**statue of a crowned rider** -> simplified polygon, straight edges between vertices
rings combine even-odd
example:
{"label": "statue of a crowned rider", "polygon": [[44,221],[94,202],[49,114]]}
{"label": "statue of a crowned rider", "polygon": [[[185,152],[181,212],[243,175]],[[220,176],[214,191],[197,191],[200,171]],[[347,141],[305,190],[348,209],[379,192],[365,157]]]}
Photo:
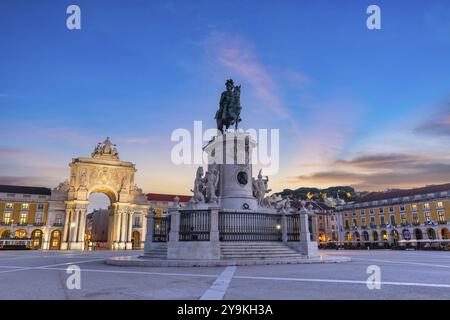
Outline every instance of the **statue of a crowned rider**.
{"label": "statue of a crowned rider", "polygon": [[226,89],[221,95],[219,106],[219,109],[216,113],[215,117],[217,125],[217,129],[223,133],[223,126],[226,130],[232,125],[234,125],[237,131],[238,124],[241,120],[240,115],[241,110],[240,99],[240,86],[234,86],[233,79],[226,80]]}

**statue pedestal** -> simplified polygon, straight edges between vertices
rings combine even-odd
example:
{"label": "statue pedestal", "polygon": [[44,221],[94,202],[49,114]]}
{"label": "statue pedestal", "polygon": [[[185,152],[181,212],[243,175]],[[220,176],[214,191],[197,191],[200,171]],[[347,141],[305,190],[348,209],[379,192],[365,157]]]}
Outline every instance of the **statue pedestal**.
{"label": "statue pedestal", "polygon": [[218,193],[220,206],[222,209],[235,210],[258,210],[257,200],[253,197],[252,178],[252,149],[256,146],[256,142],[252,139],[248,133],[238,132],[225,132],[224,134],[217,137],[205,146],[204,150],[208,155],[208,171],[215,165],[218,169],[220,174],[219,179]]}

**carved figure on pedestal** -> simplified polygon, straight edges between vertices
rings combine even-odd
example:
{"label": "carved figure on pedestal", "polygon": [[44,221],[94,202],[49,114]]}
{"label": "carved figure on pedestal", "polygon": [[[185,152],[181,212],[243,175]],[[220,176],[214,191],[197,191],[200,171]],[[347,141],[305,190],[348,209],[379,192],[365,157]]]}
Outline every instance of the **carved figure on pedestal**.
{"label": "carved figure on pedestal", "polygon": [[214,168],[211,172],[209,171],[206,173],[204,181],[205,185],[207,203],[216,203],[217,201],[216,191],[217,189],[219,177],[218,171]]}
{"label": "carved figure on pedestal", "polygon": [[262,173],[262,169],[260,169],[257,179],[252,178],[253,182],[253,194],[256,198],[259,206],[263,206],[263,201],[265,196],[268,192],[272,191],[272,189],[268,189],[268,178],[266,175],[266,179],[263,178]]}
{"label": "carved figure on pedestal", "polygon": [[87,173],[85,168],[80,175],[79,182],[79,189],[86,189],[87,187]]}
{"label": "carved figure on pedestal", "polygon": [[196,177],[194,183],[194,189],[191,189],[191,192],[193,192],[193,196],[192,198],[195,204],[196,203],[203,203],[205,202],[204,191],[205,187],[204,184],[203,171],[203,167],[200,166],[197,170]]}
{"label": "carved figure on pedestal", "polygon": [[284,214],[289,214],[291,210],[291,201],[289,197],[287,197],[281,201],[279,205],[278,207],[277,205],[278,212],[280,212]]}
{"label": "carved figure on pedestal", "polygon": [[268,196],[264,198],[263,203],[263,207],[270,208],[275,208],[276,204],[277,204],[276,199],[276,194],[272,194],[271,196]]}

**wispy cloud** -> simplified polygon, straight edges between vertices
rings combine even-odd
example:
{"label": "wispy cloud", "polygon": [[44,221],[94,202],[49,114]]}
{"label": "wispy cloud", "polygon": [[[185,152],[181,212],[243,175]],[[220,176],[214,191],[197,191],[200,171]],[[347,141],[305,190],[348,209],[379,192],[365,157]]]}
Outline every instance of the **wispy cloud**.
{"label": "wispy cloud", "polygon": [[0,176],[0,184],[6,185],[29,186],[47,187],[52,188],[56,186],[58,181],[55,177],[39,176]]}
{"label": "wispy cloud", "polygon": [[153,142],[155,142],[155,139],[150,137],[136,137],[120,138],[121,137],[114,139],[114,142],[122,144],[132,144],[143,145],[150,144]]}
{"label": "wispy cloud", "polygon": [[450,136],[450,97],[448,97],[446,102],[441,104],[434,108],[432,106],[432,110],[430,118],[425,120],[425,122],[416,127],[416,133],[430,134],[429,135]]}
{"label": "wispy cloud", "polygon": [[411,187],[435,183],[448,183],[450,180],[450,153],[442,153],[440,154],[419,155],[403,154],[373,154],[363,155],[350,160],[338,160],[326,170],[320,171],[307,175],[300,175],[290,179],[291,182],[298,181],[304,184],[323,185],[350,184],[359,190],[365,190],[374,191],[388,188],[407,187]]}
{"label": "wispy cloud", "polygon": [[[271,115],[287,121],[296,131],[298,126],[298,121],[288,107],[280,91],[274,71],[264,64],[261,60],[252,44],[244,38],[237,35],[231,35],[224,33],[213,32],[210,36],[203,44],[207,57],[210,61],[210,65],[219,65],[225,69],[225,73],[233,76],[243,82],[248,83],[253,95],[259,101],[258,105],[271,112]],[[291,71],[289,75],[290,80],[305,83],[307,77],[297,72]]]}
{"label": "wispy cloud", "polygon": [[366,155],[360,156],[350,160],[338,160],[334,163],[338,166],[356,167],[363,168],[385,168],[398,167],[406,164],[417,163],[423,161],[427,161],[435,159],[433,155],[422,155],[400,154],[373,154],[371,155]]}

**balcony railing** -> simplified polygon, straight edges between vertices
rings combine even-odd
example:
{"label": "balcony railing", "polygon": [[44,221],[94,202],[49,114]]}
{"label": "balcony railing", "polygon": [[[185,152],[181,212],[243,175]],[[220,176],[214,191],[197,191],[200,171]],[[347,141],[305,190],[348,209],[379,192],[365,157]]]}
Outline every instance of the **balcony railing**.
{"label": "balcony railing", "polygon": [[62,227],[63,225],[63,223],[61,222],[54,222],[53,225],[55,227]]}
{"label": "balcony railing", "polygon": [[17,226],[26,226],[29,224],[26,222],[22,222],[24,223],[18,223]]}
{"label": "balcony railing", "polygon": [[43,226],[44,224],[44,222],[36,222],[32,225],[37,226]]}
{"label": "balcony railing", "polygon": [[447,221],[438,221],[438,224],[444,225],[447,224]]}
{"label": "balcony railing", "polygon": [[137,223],[133,224],[133,226],[131,227],[136,228],[141,228],[142,226],[142,224],[141,223],[135,224]]}
{"label": "balcony railing", "polygon": [[3,226],[11,226],[12,223],[10,222],[1,222],[0,224]]}

